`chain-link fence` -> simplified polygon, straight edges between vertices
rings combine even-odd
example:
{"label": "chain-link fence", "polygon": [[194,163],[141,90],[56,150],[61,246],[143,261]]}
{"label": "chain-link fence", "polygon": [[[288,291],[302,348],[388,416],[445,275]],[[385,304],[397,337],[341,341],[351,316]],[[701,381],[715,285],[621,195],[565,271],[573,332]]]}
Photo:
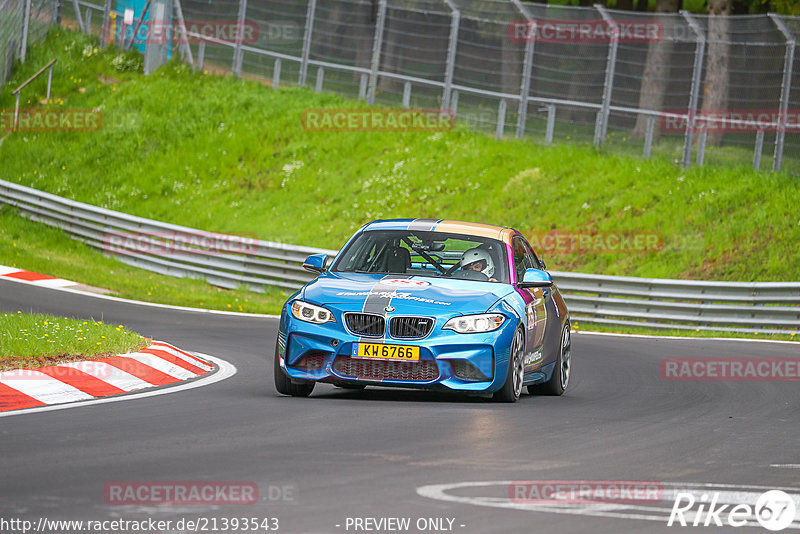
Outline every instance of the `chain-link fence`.
{"label": "chain-link fence", "polygon": [[[795,51],[800,29],[800,17],[769,15],[714,17],[687,13],[647,13],[584,7],[556,6],[512,0],[180,0],[194,66],[272,80],[274,85],[301,85],[367,100],[371,103],[421,108],[450,108],[462,123],[502,136],[525,137],[540,143],[590,142],[610,150],[647,156],[659,153],[685,165],[707,162],[751,163],[757,168],[784,168],[800,174],[800,54]],[[91,10],[108,20],[109,1],[105,6],[74,0],[75,16],[85,31],[92,31]]]}
{"label": "chain-link fence", "polygon": [[57,14],[54,8],[59,7],[54,3],[47,0],[0,0],[0,88],[9,79],[14,62],[18,60],[24,61],[28,45],[44,38],[49,25],[56,20]]}

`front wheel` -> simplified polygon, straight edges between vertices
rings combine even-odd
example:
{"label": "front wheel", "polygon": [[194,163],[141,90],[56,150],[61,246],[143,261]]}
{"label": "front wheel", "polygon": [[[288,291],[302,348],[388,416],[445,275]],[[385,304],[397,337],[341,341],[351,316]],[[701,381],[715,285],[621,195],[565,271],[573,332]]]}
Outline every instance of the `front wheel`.
{"label": "front wheel", "polygon": [[522,392],[524,372],[524,342],[522,330],[517,330],[514,336],[510,350],[508,371],[505,383],[501,389],[494,393],[493,400],[512,403],[518,400]]}
{"label": "front wheel", "polygon": [[315,383],[313,382],[298,384],[293,383],[280,366],[279,361],[278,348],[276,344],[273,369],[274,373],[274,380],[276,389],[280,394],[301,397],[308,397],[314,389]]}
{"label": "front wheel", "polygon": [[528,392],[533,395],[542,395],[561,396],[568,386],[571,372],[571,335],[570,326],[568,322],[564,327],[562,333],[559,352],[551,379],[547,383],[528,386]]}

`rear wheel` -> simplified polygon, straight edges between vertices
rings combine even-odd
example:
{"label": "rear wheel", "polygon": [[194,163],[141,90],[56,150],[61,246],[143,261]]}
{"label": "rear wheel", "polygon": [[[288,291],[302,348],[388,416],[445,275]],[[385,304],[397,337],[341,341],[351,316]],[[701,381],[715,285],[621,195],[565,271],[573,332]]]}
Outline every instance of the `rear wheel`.
{"label": "rear wheel", "polygon": [[512,403],[518,400],[522,392],[524,372],[524,342],[522,330],[517,330],[514,336],[511,347],[509,357],[509,365],[506,380],[502,388],[494,393],[493,400]]}
{"label": "rear wheel", "polygon": [[569,322],[564,327],[561,338],[559,354],[557,358],[555,368],[551,378],[547,383],[528,386],[528,393],[535,395],[549,395],[558,396],[562,395],[568,386],[571,372],[571,335]]}
{"label": "rear wheel", "polygon": [[301,397],[308,397],[313,391],[315,385],[314,381],[300,384],[293,383],[280,366],[279,361],[278,348],[276,344],[273,369],[274,371],[274,380],[276,389],[280,394]]}

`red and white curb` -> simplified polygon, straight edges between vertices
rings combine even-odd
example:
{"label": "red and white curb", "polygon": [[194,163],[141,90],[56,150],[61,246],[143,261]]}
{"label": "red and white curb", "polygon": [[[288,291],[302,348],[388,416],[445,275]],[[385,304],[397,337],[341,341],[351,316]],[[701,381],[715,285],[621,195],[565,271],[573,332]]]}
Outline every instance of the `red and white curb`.
{"label": "red and white curb", "polygon": [[54,288],[61,288],[79,285],[77,282],[75,282],[46,275],[7,266],[0,266],[0,279],[6,279],[16,281],[25,282],[40,286]]}
{"label": "red and white curb", "polygon": [[0,373],[0,412],[10,411],[91,400],[184,381],[207,375],[215,369],[214,364],[166,343],[154,341],[150,346],[138,352],[97,359],[68,363],[34,369],[19,369]]}

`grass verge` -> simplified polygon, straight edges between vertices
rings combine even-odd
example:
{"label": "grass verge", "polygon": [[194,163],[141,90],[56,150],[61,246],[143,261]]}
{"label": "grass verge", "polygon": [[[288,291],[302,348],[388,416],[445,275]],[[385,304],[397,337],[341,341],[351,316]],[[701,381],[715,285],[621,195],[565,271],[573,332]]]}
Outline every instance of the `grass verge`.
{"label": "grass verge", "polygon": [[18,313],[0,313],[0,371],[21,368],[34,368],[68,362],[134,352],[146,347],[150,340],[120,325],[115,325],[93,320],[85,321],[39,314]]}

